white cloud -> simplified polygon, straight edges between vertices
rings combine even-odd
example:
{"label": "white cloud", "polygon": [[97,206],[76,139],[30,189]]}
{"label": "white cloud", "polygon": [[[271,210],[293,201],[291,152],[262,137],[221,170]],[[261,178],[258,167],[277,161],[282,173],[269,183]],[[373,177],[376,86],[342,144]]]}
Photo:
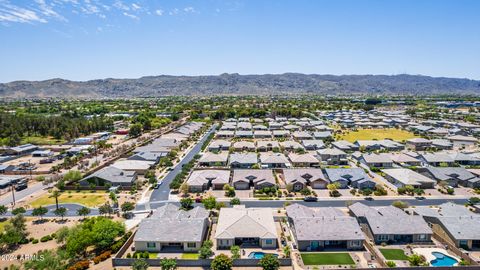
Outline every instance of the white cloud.
{"label": "white cloud", "polygon": [[165,12],[161,9],[157,9],[155,12],[155,14],[159,15],[157,16],[162,16],[164,13]]}
{"label": "white cloud", "polygon": [[46,0],[35,0],[36,4],[37,3],[41,13],[46,16],[49,17],[54,17],[61,20],[66,20],[63,16],[59,15],[53,8],[53,7],[49,5],[44,1]]}
{"label": "white cloud", "polygon": [[138,20],[139,18],[139,17],[133,14],[127,13],[128,12],[123,12],[123,15],[128,17],[134,19]]}
{"label": "white cloud", "polygon": [[130,9],[130,7],[125,4],[121,1],[118,0],[112,5],[118,9],[126,11],[129,11]]}
{"label": "white cloud", "polygon": [[47,23],[48,21],[32,10],[16,6],[11,4],[7,2],[0,1],[0,21],[5,22],[28,23],[33,23],[38,22],[43,23]]}
{"label": "white cloud", "polygon": [[194,13],[197,11],[193,8],[195,7],[188,6],[190,7],[185,7],[184,10],[186,13]]}
{"label": "white cloud", "polygon": [[135,10],[141,9],[141,6],[137,5],[139,4],[132,3],[131,5],[134,11]]}
{"label": "white cloud", "polygon": [[179,13],[179,9],[177,8],[172,9],[174,10],[169,11],[169,15],[177,15]]}

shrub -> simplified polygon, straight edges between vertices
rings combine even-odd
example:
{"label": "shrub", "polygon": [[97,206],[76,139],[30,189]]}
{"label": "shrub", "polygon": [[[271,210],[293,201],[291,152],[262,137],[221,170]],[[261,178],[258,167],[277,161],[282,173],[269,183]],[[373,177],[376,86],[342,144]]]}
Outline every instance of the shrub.
{"label": "shrub", "polygon": [[94,264],[97,264],[108,259],[111,255],[111,251],[106,251],[95,257],[93,259]]}
{"label": "shrub", "polygon": [[80,261],[69,267],[67,270],[84,270],[89,268],[90,262],[87,260],[83,260],[85,261]]}
{"label": "shrub", "polygon": [[53,239],[51,235],[47,235],[42,237],[41,236],[40,242],[45,242],[49,241]]}
{"label": "shrub", "polygon": [[396,267],[396,263],[392,261],[388,261],[387,260],[386,265],[391,268]]}
{"label": "shrub", "polygon": [[40,241],[37,239],[33,239],[32,242],[32,244],[36,244]]}

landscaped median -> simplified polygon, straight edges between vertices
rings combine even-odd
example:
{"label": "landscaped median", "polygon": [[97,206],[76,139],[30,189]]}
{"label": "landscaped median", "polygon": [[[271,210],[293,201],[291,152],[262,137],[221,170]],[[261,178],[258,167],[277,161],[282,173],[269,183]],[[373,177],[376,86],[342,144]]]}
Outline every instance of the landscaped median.
{"label": "landscaped median", "polygon": [[338,253],[323,252],[319,253],[317,252],[315,253],[301,253],[301,255],[304,265],[354,265],[355,263],[349,253],[342,252]]}

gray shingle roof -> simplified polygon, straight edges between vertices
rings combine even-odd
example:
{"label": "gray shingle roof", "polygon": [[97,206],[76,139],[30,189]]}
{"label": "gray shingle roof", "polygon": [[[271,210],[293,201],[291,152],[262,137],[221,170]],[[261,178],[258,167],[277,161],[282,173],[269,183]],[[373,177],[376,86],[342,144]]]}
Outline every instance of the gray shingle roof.
{"label": "gray shingle roof", "polygon": [[377,235],[380,234],[395,234],[399,235],[406,234],[432,234],[432,231],[428,225],[421,216],[415,216],[409,215],[402,210],[393,206],[383,207],[376,209],[358,202],[348,207],[356,217],[365,217],[373,234]]}
{"label": "gray shingle roof", "polygon": [[150,218],[145,219],[140,222],[139,226],[133,241],[170,242],[198,242],[203,240],[205,232],[205,227],[207,226],[209,213],[201,207],[197,207],[189,211],[180,210],[179,207],[171,204],[168,204],[157,209]]}
{"label": "gray shingle roof", "polygon": [[187,181],[187,184],[193,186],[201,186],[210,182],[213,184],[227,184],[229,183],[230,175],[230,171],[226,170],[196,170],[191,173]]}
{"label": "gray shingle roof", "polygon": [[249,182],[251,181],[256,184],[269,183],[273,185],[276,185],[276,183],[272,170],[260,169],[262,170],[245,169],[242,169],[238,170],[234,170],[232,183],[234,183],[240,181]]}
{"label": "gray shingle roof", "polygon": [[232,153],[229,158],[230,165],[231,164],[235,163],[242,164],[254,164],[258,162],[256,153]]}
{"label": "gray shingle roof", "polygon": [[307,168],[303,169],[284,169],[283,171],[283,175],[284,179],[287,184],[292,184],[298,182],[305,184],[308,182],[314,182],[312,181],[322,180],[327,181],[321,169],[310,168]]}
{"label": "gray shingle roof", "polygon": [[330,181],[334,182],[336,181],[343,180],[351,182],[355,182],[363,180],[366,180],[373,181],[365,172],[362,168],[326,168],[325,172],[330,180]]}
{"label": "gray shingle roof", "polygon": [[293,219],[295,234],[298,241],[321,240],[335,241],[336,240],[364,240],[365,237],[358,223],[355,218],[347,216],[340,210],[333,208],[311,208],[298,204],[294,204],[287,207],[287,215]]}
{"label": "gray shingle roof", "polygon": [[136,178],[136,172],[126,171],[112,166],[108,166],[101,169],[88,176],[81,180],[86,180],[91,178],[94,177],[105,180],[112,183],[112,184],[119,183],[132,183]]}
{"label": "gray shingle roof", "polygon": [[276,238],[277,236],[276,228],[273,217],[272,210],[268,208],[246,208],[243,206],[236,206],[232,208],[221,208],[218,220],[218,222],[215,234],[215,239],[231,239],[239,237],[244,237],[259,238],[263,239],[268,238]]}

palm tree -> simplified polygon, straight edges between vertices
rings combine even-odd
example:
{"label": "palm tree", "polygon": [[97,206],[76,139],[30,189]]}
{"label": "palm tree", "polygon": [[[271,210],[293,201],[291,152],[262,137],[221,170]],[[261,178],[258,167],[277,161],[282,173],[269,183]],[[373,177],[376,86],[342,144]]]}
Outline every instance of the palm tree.
{"label": "palm tree", "polygon": [[55,198],[56,207],[57,211],[59,209],[59,205],[58,198],[60,197],[61,193],[59,189],[58,188],[54,188],[51,192],[50,198]]}

